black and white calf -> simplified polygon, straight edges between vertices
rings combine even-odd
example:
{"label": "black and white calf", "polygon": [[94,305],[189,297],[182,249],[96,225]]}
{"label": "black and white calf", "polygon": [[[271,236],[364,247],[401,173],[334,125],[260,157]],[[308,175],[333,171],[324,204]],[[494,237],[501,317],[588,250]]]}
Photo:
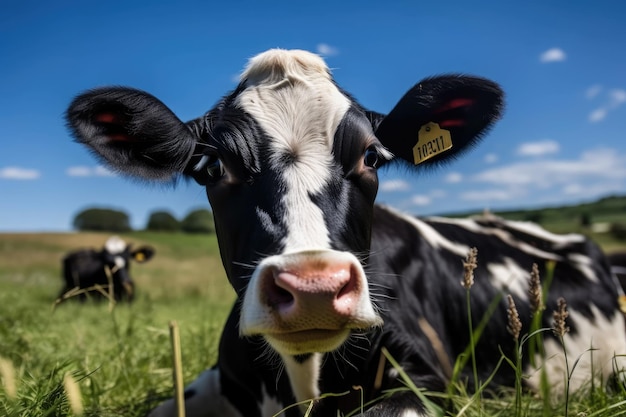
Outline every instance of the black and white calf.
{"label": "black and white calf", "polygon": [[131,259],[141,264],[151,259],[154,254],[154,249],[148,246],[143,246],[133,250],[125,241],[116,236],[111,236],[105,243],[101,250],[83,249],[72,252],[65,256],[62,261],[63,277],[65,285],[59,296],[60,301],[74,295],[82,301],[88,298],[102,299],[110,292],[117,301],[123,300],[132,301],[135,294],[135,285],[130,276],[130,265]]}
{"label": "black and white calf", "polygon": [[[577,388],[594,377],[605,380],[611,375],[614,355],[626,352],[624,320],[618,309],[618,293],[605,258],[594,244],[577,235],[555,236],[533,225],[488,218],[479,220],[417,219],[374,204],[378,186],[377,169],[398,160],[420,169],[455,158],[474,145],[500,116],[504,98],[498,85],[481,78],[453,75],[427,78],[412,87],[387,116],[363,108],[335,84],[325,63],[318,56],[302,51],[270,50],[252,59],[242,75],[240,84],[202,117],[184,123],[152,95],[132,89],[115,87],[92,90],[76,98],[66,114],[74,136],[113,168],[122,173],[149,180],[168,180],[182,173],[205,186],[213,210],[224,268],[238,297],[221,337],[218,363],[192,383],[185,396],[188,416],[271,416],[294,402],[315,398],[324,393],[351,393],[316,401],[312,415],[329,416],[359,408],[362,388],[365,403],[378,398],[384,391],[403,386],[396,369],[380,359],[384,346],[419,388],[444,390],[447,380],[445,362],[452,363],[469,343],[462,261],[472,246],[478,248],[478,266],[471,294],[472,317],[478,322],[493,299],[505,292],[514,295],[525,330],[529,328],[527,278],[534,262],[544,273],[547,261],[556,264],[546,307],[554,310],[557,297],[565,297],[570,307],[569,332],[565,337],[570,358],[584,354],[574,373],[571,387]],[[501,350],[513,357],[513,341],[506,329],[506,301],[502,301],[485,329],[476,350],[481,381],[493,371]],[[379,401],[365,409],[366,416],[423,416],[427,412],[414,393],[402,393]],[[548,376],[555,387],[563,384],[565,362],[556,341],[546,341]],[[509,367],[502,367],[493,384],[513,385],[514,376]],[[152,416],[174,416],[171,400],[152,412]],[[526,357],[527,384],[536,388],[539,379]],[[302,408],[294,407],[283,413],[287,416],[302,415]],[[550,328],[551,314],[546,314],[544,325]],[[433,339],[442,344],[436,352]]]}

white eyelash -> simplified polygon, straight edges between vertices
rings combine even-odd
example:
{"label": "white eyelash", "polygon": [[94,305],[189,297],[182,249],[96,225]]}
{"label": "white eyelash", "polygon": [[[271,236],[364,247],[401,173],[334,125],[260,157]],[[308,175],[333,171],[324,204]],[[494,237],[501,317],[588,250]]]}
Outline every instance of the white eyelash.
{"label": "white eyelash", "polygon": [[200,171],[206,164],[209,158],[207,155],[203,155],[200,160],[193,168],[194,171]]}

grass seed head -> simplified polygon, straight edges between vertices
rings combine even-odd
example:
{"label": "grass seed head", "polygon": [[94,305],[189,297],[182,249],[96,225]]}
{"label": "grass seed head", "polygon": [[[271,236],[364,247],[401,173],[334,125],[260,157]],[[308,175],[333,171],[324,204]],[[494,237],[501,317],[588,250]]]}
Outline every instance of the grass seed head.
{"label": "grass seed head", "polygon": [[79,416],[83,414],[83,406],[81,394],[80,389],[77,383],[71,375],[68,372],[64,377],[64,381],[63,381],[66,394],[73,414]]}
{"label": "grass seed head", "polygon": [[512,296],[510,294],[507,296],[508,302],[508,306],[507,313],[508,321],[507,330],[513,337],[515,341],[519,341],[519,336],[521,332],[522,326],[516,306]]}
{"label": "grass seed head", "polygon": [[4,358],[0,357],[0,373],[7,397],[15,399],[17,395],[16,382],[15,374],[15,370],[12,363],[8,360]]}
{"label": "grass seed head", "polygon": [[567,308],[566,300],[561,296],[557,301],[557,310],[553,314],[553,331],[562,338],[568,331],[569,333],[569,328],[566,324],[566,319],[569,315]]}
{"label": "grass seed head", "polygon": [[473,286],[474,282],[474,271],[477,266],[477,248],[473,247],[469,251],[465,261],[463,262],[464,272],[463,279],[461,283],[465,289],[469,289]]}
{"label": "grass seed head", "polygon": [[529,300],[532,314],[535,315],[541,313],[545,307],[543,303],[543,297],[541,284],[539,271],[537,263],[533,263],[529,281]]}

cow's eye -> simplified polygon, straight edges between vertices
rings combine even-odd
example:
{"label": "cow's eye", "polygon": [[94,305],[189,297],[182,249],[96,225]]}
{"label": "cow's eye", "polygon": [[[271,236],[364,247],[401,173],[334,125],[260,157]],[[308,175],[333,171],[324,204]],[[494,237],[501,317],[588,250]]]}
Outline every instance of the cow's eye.
{"label": "cow's eye", "polygon": [[377,150],[373,147],[370,147],[366,149],[364,156],[364,165],[373,168],[377,168],[379,164],[379,155]]}
{"label": "cow's eye", "polygon": [[210,154],[212,155],[207,155],[207,159],[204,168],[207,174],[210,181],[214,181],[222,177],[225,173],[224,165],[220,159],[216,154]]}

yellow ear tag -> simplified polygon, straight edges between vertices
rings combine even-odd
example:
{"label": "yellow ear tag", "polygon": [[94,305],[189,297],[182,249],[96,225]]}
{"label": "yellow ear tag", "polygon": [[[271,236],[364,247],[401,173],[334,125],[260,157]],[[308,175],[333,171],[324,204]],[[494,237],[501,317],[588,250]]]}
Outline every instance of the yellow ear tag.
{"label": "yellow ear tag", "polygon": [[417,165],[452,148],[451,133],[447,130],[441,129],[437,123],[429,122],[421,127],[418,133],[418,142],[413,148],[414,164]]}
{"label": "yellow ear tag", "polygon": [[621,295],[618,300],[619,306],[620,309],[622,313],[626,314],[626,295]]}
{"label": "yellow ear tag", "polygon": [[143,262],[145,259],[145,255],[141,252],[137,252],[134,257],[137,262]]}

